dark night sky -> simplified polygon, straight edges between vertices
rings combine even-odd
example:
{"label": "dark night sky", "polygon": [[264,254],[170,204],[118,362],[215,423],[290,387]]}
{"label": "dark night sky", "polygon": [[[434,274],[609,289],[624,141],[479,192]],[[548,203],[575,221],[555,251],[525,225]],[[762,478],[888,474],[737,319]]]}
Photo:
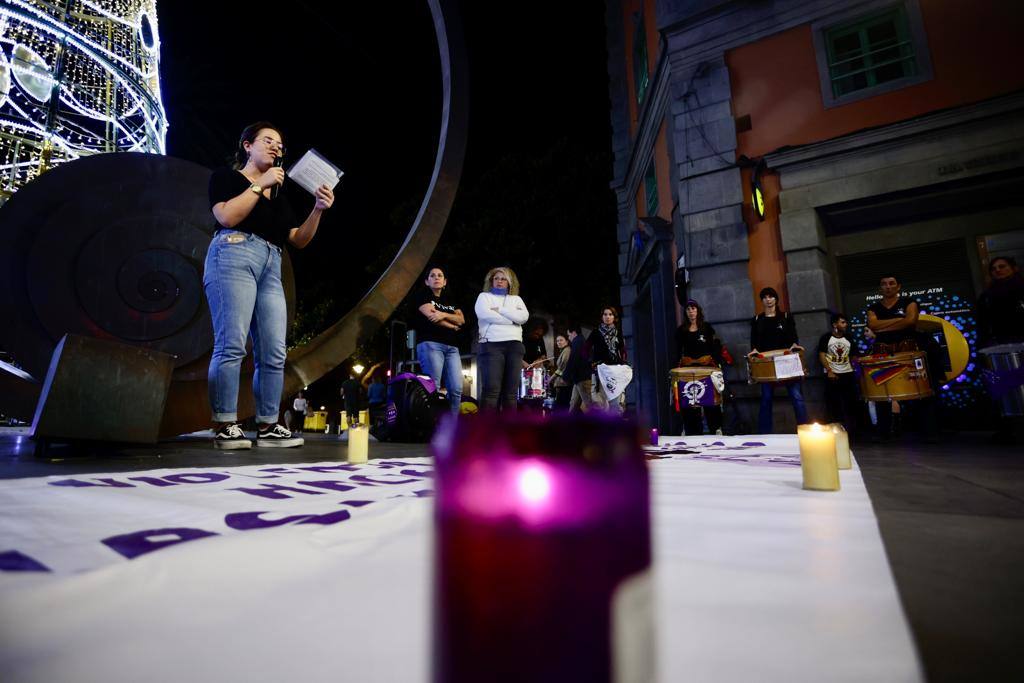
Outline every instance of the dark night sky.
{"label": "dark night sky", "polygon": [[[283,128],[292,161],[312,145],[345,170],[334,208],[326,216],[315,242],[303,252],[293,251],[300,297],[321,281],[336,282],[342,299],[354,303],[380,273],[367,273],[362,264],[405,236],[390,218],[396,207],[420,202],[432,171],[440,112],[440,90],[436,44],[426,1],[402,0],[386,3],[321,3],[309,0],[269,3],[217,0],[198,12],[196,3],[167,0],[158,4],[162,51],[162,88],[169,121],[168,153],[210,167],[220,165],[234,149],[240,129],[252,120],[269,119]],[[541,155],[562,139],[581,149],[606,150],[610,147],[603,3],[591,1],[537,4],[470,2],[461,3],[470,67],[470,107],[467,157],[459,197],[510,152]],[[303,215],[312,202],[304,192],[292,185],[286,193]],[[544,285],[546,266],[537,273],[520,273],[536,290]],[[608,192],[609,165],[593,192]],[[480,263],[480,271],[466,276],[479,281],[489,264]],[[614,255],[607,257],[611,272],[598,276],[614,278]],[[614,235],[615,213],[602,228]],[[614,240],[603,247],[614,251]]]}

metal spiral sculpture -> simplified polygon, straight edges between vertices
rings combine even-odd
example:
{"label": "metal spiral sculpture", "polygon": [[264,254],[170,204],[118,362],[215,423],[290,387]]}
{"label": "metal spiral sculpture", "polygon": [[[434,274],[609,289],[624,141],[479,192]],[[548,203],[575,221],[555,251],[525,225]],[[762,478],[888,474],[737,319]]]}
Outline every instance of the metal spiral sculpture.
{"label": "metal spiral sculpture", "polygon": [[[175,369],[161,428],[162,435],[177,435],[209,426],[206,374],[212,345],[212,327],[202,287],[202,268],[214,224],[206,199],[209,170],[195,164],[157,154],[103,154],[66,164],[35,179],[0,209],[0,321],[0,343],[37,379],[45,375],[54,348],[63,335],[70,332],[153,348],[176,356]],[[406,239],[392,263],[359,303],[346,315],[306,345],[290,351],[285,372],[286,395],[318,379],[348,358],[395,310],[419,276],[439,240],[456,193],[464,158],[467,115],[467,77],[461,28],[453,0],[428,0],[439,49],[443,88],[441,127],[432,179]],[[294,311],[294,281],[287,258],[282,272],[290,312]],[[254,414],[251,394],[241,392],[239,417]],[[243,365],[243,374],[252,374],[252,365]],[[0,411],[5,409],[0,391]]]}

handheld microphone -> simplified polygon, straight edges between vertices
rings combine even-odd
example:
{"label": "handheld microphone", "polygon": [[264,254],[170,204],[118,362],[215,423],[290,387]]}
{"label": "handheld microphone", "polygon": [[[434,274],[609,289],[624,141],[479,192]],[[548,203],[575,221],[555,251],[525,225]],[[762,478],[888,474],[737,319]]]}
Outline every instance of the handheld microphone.
{"label": "handheld microphone", "polygon": [[[271,188],[271,200],[276,199],[282,183],[275,185]],[[273,166],[276,167],[283,167],[283,156],[277,156],[274,161]]]}

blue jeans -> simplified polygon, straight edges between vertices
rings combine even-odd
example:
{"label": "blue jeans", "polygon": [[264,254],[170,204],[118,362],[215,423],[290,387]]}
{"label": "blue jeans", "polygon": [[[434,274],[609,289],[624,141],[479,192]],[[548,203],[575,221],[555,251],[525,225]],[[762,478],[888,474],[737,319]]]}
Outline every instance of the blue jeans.
{"label": "blue jeans", "polygon": [[499,405],[505,410],[515,410],[517,406],[519,390],[522,378],[522,361],[525,354],[525,345],[520,341],[503,341],[499,342],[483,342],[479,344],[478,365],[480,388],[480,405],[482,409],[497,409]]}
{"label": "blue jeans", "polygon": [[[773,395],[776,383],[761,383],[761,401],[759,415],[759,433],[766,434],[773,432],[773,418],[772,413]],[[795,414],[797,424],[805,424],[809,421],[802,393],[802,381],[782,382],[791,400]]]}
{"label": "blue jeans", "polygon": [[214,329],[214,346],[208,374],[208,386],[213,422],[237,422],[240,366],[246,354],[246,338],[251,335],[255,365],[253,381],[257,421],[264,424],[277,422],[283,390],[283,374],[286,356],[286,303],[281,278],[281,249],[254,235],[223,229],[216,233],[210,245],[205,262],[204,285]]}
{"label": "blue jeans", "polygon": [[462,373],[461,356],[457,347],[436,342],[419,342],[416,347],[416,355],[421,365],[423,374],[429,375],[433,380],[437,388],[441,388],[441,379],[443,374],[444,385],[447,389],[451,412],[458,415],[461,404],[463,377]]}

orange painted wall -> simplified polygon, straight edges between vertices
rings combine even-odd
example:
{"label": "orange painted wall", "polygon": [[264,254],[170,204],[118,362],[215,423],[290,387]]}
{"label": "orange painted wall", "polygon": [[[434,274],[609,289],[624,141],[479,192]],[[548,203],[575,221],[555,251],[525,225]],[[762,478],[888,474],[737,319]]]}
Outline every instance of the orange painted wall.
{"label": "orange painted wall", "polygon": [[630,130],[631,136],[635,135],[639,117],[639,108],[636,98],[636,84],[634,80],[633,59],[634,37],[634,21],[633,16],[642,12],[644,20],[644,30],[646,35],[647,47],[649,83],[653,82],[654,68],[657,62],[660,45],[655,20],[655,0],[625,0],[622,4],[626,69],[629,92],[629,108]]}
{"label": "orange painted wall", "polygon": [[[780,298],[779,305],[784,310],[789,310],[788,293],[786,281],[785,255],[782,247],[779,223],[779,206],[778,199],[780,184],[778,174],[763,173],[761,179],[762,189],[765,196],[765,216],[763,221],[757,220],[749,191],[744,192],[744,216],[748,226],[748,244],[751,256],[748,268],[756,310],[760,313],[761,303],[757,296],[763,287],[773,287],[779,292]],[[741,174],[745,188],[749,189],[752,170],[744,169]]]}
{"label": "orange painted wall", "polygon": [[[817,64],[810,25],[804,25],[732,50],[725,55],[730,74],[734,117],[751,115],[751,130],[739,134],[736,154],[756,158],[787,145],[800,145],[828,139],[867,128],[889,124],[938,110],[975,102],[1024,88],[1024,71],[1017,46],[1024,29],[1024,3],[1015,1],[966,4],[963,0],[919,0],[933,72],[931,81],[826,110],[822,102]],[[757,293],[764,285],[776,287],[786,306],[785,263],[778,223],[778,176],[767,176],[764,185],[769,211],[764,222],[755,221],[746,197],[750,261],[748,270],[758,308]],[[744,194],[749,195],[749,171],[743,174]]]}
{"label": "orange painted wall", "polygon": [[1019,46],[1024,27],[1024,4],[1015,0],[967,4],[964,0],[919,0],[933,69],[932,81],[825,110],[822,101],[811,29],[807,24],[727,52],[726,61],[730,70],[734,116],[751,115],[752,130],[739,134],[737,154],[757,157],[786,145],[798,145],[836,137],[853,131],[895,122],[937,110],[974,102],[1024,88],[1024,71]]}

